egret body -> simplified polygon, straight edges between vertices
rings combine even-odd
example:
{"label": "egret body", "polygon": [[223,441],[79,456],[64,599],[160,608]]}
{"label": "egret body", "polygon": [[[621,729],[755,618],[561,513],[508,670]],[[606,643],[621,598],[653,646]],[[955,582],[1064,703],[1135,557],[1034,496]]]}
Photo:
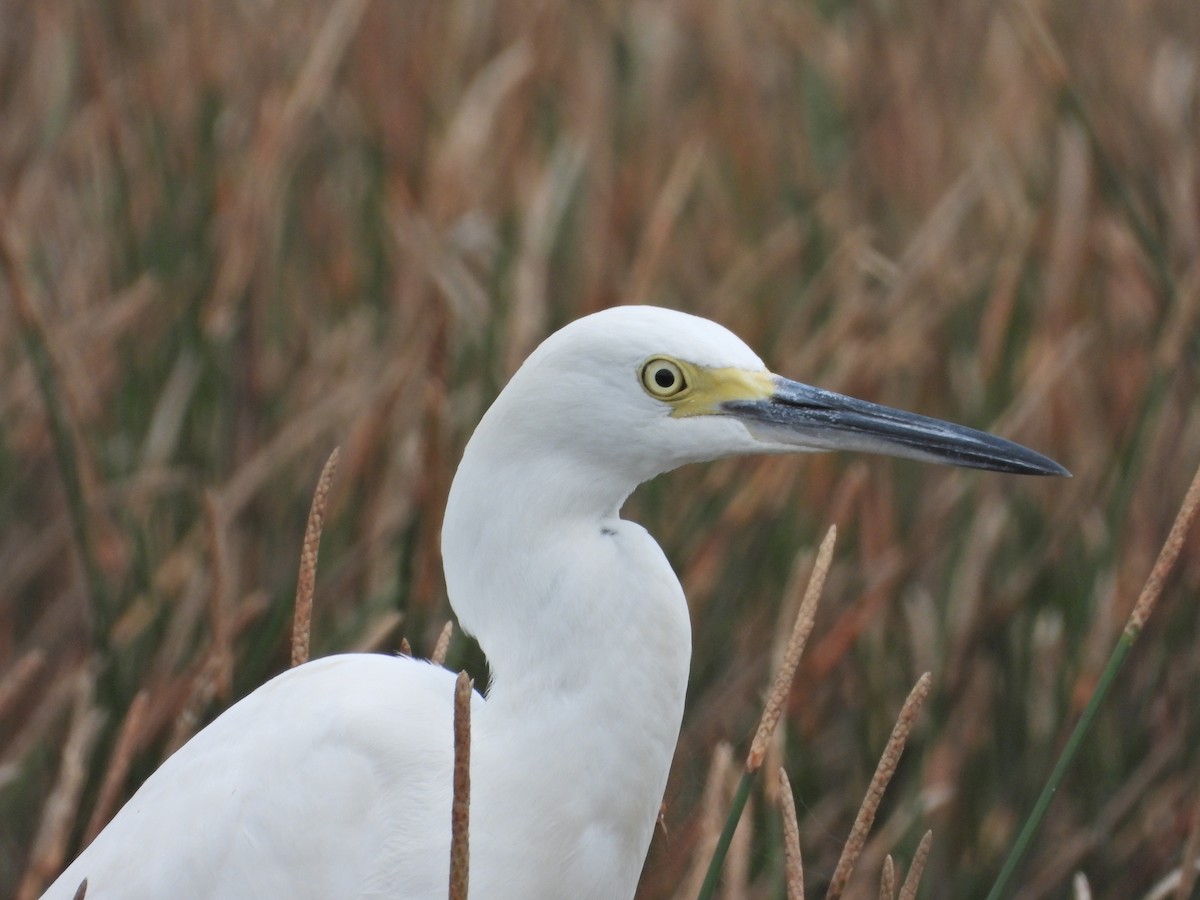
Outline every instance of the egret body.
{"label": "egret body", "polygon": [[[579,319],[547,339],[522,366],[483,418],[466,448],[449,496],[441,541],[449,596],[462,628],[479,640],[492,672],[488,691],[472,700],[471,895],[486,899],[632,898],[651,838],[680,726],[690,659],[690,618],[681,587],[658,545],[642,527],[619,518],[621,505],[638,484],[684,464],[737,454],[849,448],[1016,473],[1066,474],[1041,455],[990,435],[826,392],[772,375],[746,345],[723,327],[691,315],[648,307],[622,307]],[[45,895],[69,900],[86,876],[89,897],[334,898],[438,898],[446,896],[449,860],[454,675],[411,658],[358,654],[319,659],[283,673],[230,708],[166,761]]]}

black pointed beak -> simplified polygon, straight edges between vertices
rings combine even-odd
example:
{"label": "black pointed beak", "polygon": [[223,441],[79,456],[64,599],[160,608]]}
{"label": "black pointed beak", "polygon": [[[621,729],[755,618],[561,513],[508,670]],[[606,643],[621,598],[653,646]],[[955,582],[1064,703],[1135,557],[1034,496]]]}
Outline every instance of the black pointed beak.
{"label": "black pointed beak", "polygon": [[1017,474],[1071,476],[1065,468],[1049,458],[1014,442],[974,429],[849,397],[776,376],[774,394],[762,400],[731,400],[722,405],[723,411],[741,420],[756,438],[784,449],[847,449],[959,466]]}

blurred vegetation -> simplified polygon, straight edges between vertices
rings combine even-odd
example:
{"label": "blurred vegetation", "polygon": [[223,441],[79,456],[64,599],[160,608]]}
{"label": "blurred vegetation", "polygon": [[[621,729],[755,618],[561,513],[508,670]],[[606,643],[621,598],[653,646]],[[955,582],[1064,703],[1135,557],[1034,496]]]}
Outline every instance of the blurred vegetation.
{"label": "blurred vegetation", "polygon": [[[442,503],[461,448],[482,411],[526,353],[555,326],[608,304],[653,302],[707,315],[738,331],[776,371],[847,393],[992,430],[1054,456],[1074,472],[1072,481],[1013,478],[848,456],[728,461],[673,474],[640,490],[626,510],[660,538],[693,606],[695,661],[684,733],[639,897],[670,897],[693,862],[705,773],[719,741],[744,746],[756,718],[788,583],[831,521],[842,537],[778,747],[796,790],[810,891],[822,891],[898,708],[922,670],[935,684],[849,893],[868,897],[887,851],[906,865],[926,827],[935,833],[923,896],[978,897],[990,883],[1114,643],[1200,457],[1200,5],[1193,0],[1042,0],[535,2],[333,0],[329,3],[0,0],[0,895],[31,897],[168,752],[210,717],[287,665],[290,610],[305,516],[322,461],[342,445],[315,592],[314,653],[397,648],[401,633],[426,654],[448,614],[437,546]],[[1194,536],[1021,875],[1021,898],[1064,896],[1077,870],[1104,899],[1143,896],[1178,867],[1200,800],[1200,556]],[[728,896],[782,896],[782,853],[776,809],[760,801],[743,877]],[[124,767],[114,746],[137,692],[145,691]],[[459,642],[451,653],[480,671],[478,651]]]}

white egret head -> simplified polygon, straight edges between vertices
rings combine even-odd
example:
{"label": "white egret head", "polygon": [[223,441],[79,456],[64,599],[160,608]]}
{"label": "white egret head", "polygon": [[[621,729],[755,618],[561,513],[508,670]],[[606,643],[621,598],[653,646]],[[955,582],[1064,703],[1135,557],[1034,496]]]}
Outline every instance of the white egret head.
{"label": "white egret head", "polygon": [[543,454],[548,446],[598,476],[601,471],[619,475],[626,493],[641,482],[684,464],[738,454],[848,449],[1018,474],[1068,474],[1059,464],[1020,445],[976,430],[836,394],[772,374],[754,352],[730,331],[711,321],[675,311],[651,307],[617,307],[574,321],[547,339],[527,360],[504,393],[519,399],[519,409],[502,397],[488,416],[502,417],[509,440],[520,443],[526,439]]}

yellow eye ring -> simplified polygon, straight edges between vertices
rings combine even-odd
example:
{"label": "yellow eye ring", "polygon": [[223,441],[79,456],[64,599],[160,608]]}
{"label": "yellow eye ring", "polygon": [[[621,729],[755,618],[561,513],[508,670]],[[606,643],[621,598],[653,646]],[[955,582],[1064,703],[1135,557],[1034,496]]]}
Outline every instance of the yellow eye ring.
{"label": "yellow eye ring", "polygon": [[665,358],[652,358],[643,365],[641,372],[641,379],[644,389],[652,396],[659,399],[669,399],[677,397],[688,389],[688,385],[681,367],[677,363]]}

